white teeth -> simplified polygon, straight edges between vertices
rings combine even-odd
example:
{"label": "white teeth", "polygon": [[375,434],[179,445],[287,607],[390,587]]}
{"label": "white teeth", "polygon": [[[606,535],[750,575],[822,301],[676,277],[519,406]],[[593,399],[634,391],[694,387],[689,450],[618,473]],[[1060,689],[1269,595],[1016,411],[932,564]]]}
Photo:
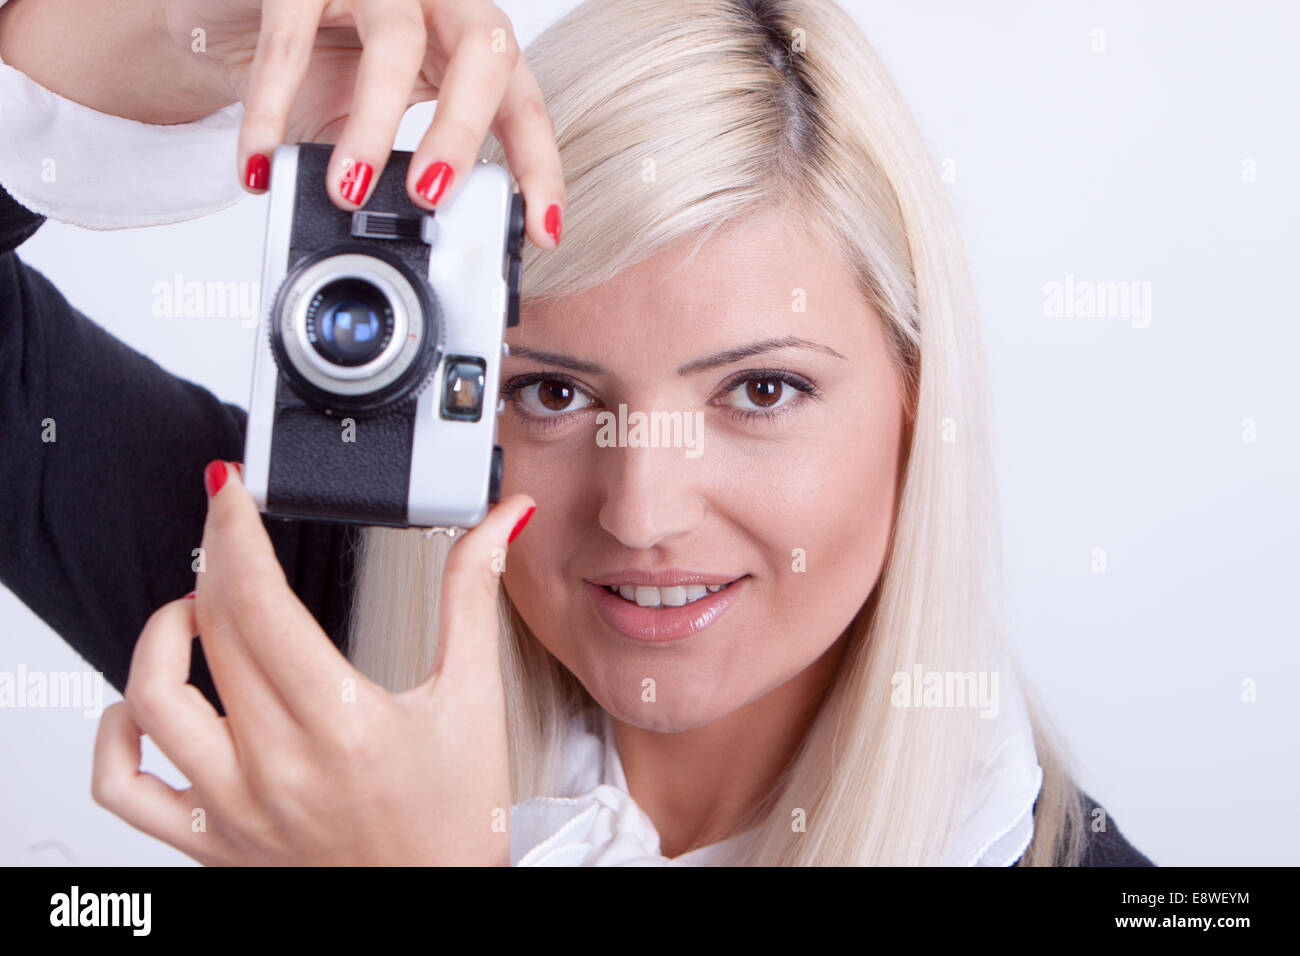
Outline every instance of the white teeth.
{"label": "white teeth", "polygon": [[722,590],[727,585],[693,585],[660,587],[625,585],[616,587],[606,586],[607,590],[618,594],[624,599],[643,607],[682,606],[699,600],[709,594]]}
{"label": "white teeth", "polygon": [[672,586],[660,588],[660,596],[663,605],[670,606],[684,606],[686,602],[686,591],[684,586]]}

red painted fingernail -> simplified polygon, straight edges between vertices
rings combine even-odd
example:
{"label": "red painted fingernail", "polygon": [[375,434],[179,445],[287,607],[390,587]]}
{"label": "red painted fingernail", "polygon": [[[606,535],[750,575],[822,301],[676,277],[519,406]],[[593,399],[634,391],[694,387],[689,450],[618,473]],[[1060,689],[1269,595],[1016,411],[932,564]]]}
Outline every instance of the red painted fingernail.
{"label": "red painted fingernail", "polygon": [[215,460],[208,463],[204,473],[204,482],[209,498],[213,497],[219,491],[226,481],[228,474],[225,463],[220,460]]}
{"label": "red painted fingernail", "polygon": [[546,232],[552,237],[557,246],[560,242],[562,223],[562,213],[558,205],[552,204],[547,210],[544,223]]}
{"label": "red painted fingernail", "polygon": [[432,204],[436,205],[453,177],[453,170],[447,163],[440,161],[430,165],[425,171],[417,183],[416,189],[418,193]]}
{"label": "red painted fingernail", "polygon": [[264,154],[254,153],[247,160],[245,176],[245,183],[249,188],[262,190],[266,188],[269,180],[270,164],[268,159]]}
{"label": "red painted fingernail", "polygon": [[242,480],[242,464],[238,462],[231,462],[231,463],[237,471],[239,475],[241,482]]}
{"label": "red painted fingernail", "polygon": [[521,532],[532,516],[536,509],[533,505],[519,520],[515,526],[508,540],[508,544],[513,542]]}
{"label": "red painted fingernail", "polygon": [[370,164],[363,162],[356,162],[345,172],[343,177],[341,191],[345,199],[355,204],[360,205],[366,194],[373,173],[373,169]]}
{"label": "red painted fingernail", "polygon": [[183,596],[187,599],[196,599],[196,593],[194,590]]}

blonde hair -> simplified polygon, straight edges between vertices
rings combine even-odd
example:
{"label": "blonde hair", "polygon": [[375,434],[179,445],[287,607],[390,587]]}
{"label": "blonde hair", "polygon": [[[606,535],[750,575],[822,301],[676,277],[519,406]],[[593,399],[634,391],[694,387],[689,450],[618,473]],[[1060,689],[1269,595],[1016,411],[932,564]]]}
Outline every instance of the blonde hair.
{"label": "blonde hair", "polygon": [[[588,0],[546,30],[526,51],[553,120],[568,187],[564,244],[555,252],[526,249],[524,302],[567,296],[599,284],[669,244],[688,239],[698,242],[755,211],[787,204],[841,254],[884,323],[908,407],[897,509],[888,555],[878,583],[849,629],[844,660],[801,747],[770,796],[742,822],[758,831],[745,863],[776,865],[938,864],[959,825],[986,757],[978,716],[962,708],[901,709],[891,706],[891,676],[915,667],[951,672],[996,671],[1002,648],[1000,552],[983,350],[961,238],[921,135],[877,55],[852,19],[829,0]],[[363,533],[349,647],[358,669],[396,691],[426,677],[436,647],[440,578],[449,542],[414,530],[371,528]],[[500,641],[507,692],[514,801],[554,791],[564,727],[592,698],[533,636],[502,588]],[[1044,782],[1035,811],[1035,835],[1021,865],[1074,864],[1080,854],[1081,800],[1032,698],[1026,693]],[[490,140],[481,156],[505,164],[500,144]]]}

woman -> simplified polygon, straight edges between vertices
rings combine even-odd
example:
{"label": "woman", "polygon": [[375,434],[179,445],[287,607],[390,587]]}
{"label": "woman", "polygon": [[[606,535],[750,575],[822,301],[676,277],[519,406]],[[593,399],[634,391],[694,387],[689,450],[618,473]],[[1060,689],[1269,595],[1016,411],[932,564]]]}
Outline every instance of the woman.
{"label": "woman", "polygon": [[[61,71],[43,55],[39,27],[0,23],[0,53],[51,89],[106,112],[154,123],[191,122],[239,98],[248,107],[238,137],[239,176],[251,192],[267,186],[263,160],[277,142],[337,136],[328,185],[340,209],[362,206],[404,108],[445,84],[436,120],[412,161],[407,192],[425,209],[447,201],[490,123],[497,138],[482,155],[513,170],[530,210],[521,325],[509,331],[500,437],[508,461],[501,504],[455,544],[414,531],[261,522],[234,469],[243,417],[193,386],[124,362],[114,393],[150,390],[178,449],[143,441],[140,453],[192,474],[209,457],[207,522],[194,493],[123,504],[122,533],[134,541],[157,526],[171,551],[143,542],[152,575],[203,532],[195,601],[169,600],[132,640],[69,610],[48,575],[81,592],[110,588],[102,543],[69,564],[65,532],[30,509],[5,516],[46,562],[4,561],[4,581],[126,692],[105,715],[96,751],[95,798],[135,825],[205,862],[395,862],[557,864],[767,864],[1150,865],[1072,782],[1000,647],[994,505],[981,347],[960,242],[921,139],[880,63],[850,18],[828,0],[595,0],[572,11],[515,61],[508,27],[489,3],[426,1],[330,5],[326,31],[316,32],[318,4],[266,3],[259,46],[256,11],[191,0],[161,4],[168,38],[132,68],[180,71],[182,93],[165,103],[141,77],[107,81],[92,67]],[[78,482],[47,450],[20,449],[10,487],[43,489],[45,511],[68,510]],[[698,424],[695,446],[651,447],[612,425],[655,410]],[[140,733],[149,733],[194,784],[180,793],[138,770]],[[5,296],[48,313],[57,294],[7,254]],[[199,71],[177,49],[220,8],[225,19]],[[62,411],[96,432],[131,427],[128,405]],[[12,237],[31,233],[21,210],[5,217]],[[47,409],[49,396],[22,394],[25,407]],[[555,128],[533,98],[533,74]]]}

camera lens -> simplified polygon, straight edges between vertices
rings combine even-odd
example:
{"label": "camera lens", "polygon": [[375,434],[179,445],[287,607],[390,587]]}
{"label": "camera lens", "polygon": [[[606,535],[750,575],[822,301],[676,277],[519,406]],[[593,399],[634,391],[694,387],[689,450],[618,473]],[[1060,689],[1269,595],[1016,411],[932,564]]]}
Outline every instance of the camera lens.
{"label": "camera lens", "polygon": [[326,247],[301,259],[290,269],[276,294],[270,336],[274,357],[290,388],[306,402],[327,413],[378,410],[412,398],[429,381],[442,353],[443,325],[441,307],[428,282],[395,252],[349,243]]}
{"label": "camera lens", "polygon": [[308,339],[316,350],[331,363],[343,366],[359,366],[371,361],[381,354],[391,339],[393,328],[393,309],[386,295],[367,280],[350,277],[329,282],[321,287],[309,304],[306,315]]}

